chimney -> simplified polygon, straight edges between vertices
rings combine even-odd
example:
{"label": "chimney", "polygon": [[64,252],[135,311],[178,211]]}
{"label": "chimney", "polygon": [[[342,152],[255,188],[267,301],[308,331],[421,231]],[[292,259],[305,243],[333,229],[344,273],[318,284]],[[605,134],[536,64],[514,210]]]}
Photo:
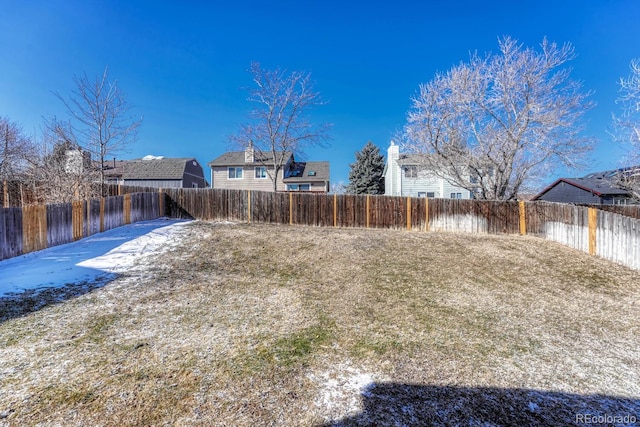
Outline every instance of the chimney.
{"label": "chimney", "polygon": [[392,139],[390,145],[388,149],[388,156],[389,160],[398,160],[399,158],[399,147]]}
{"label": "chimney", "polygon": [[254,163],[255,159],[254,154],[254,150],[252,141],[250,141],[249,144],[245,150],[245,163]]}

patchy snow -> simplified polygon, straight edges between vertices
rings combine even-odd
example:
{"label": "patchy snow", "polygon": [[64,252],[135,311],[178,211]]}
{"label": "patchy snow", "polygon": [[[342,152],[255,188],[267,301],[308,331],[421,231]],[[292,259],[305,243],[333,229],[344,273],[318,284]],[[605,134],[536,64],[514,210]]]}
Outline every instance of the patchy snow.
{"label": "patchy snow", "polygon": [[120,227],[79,240],[79,241],[50,248],[6,260],[0,261],[0,297],[12,295],[28,290],[35,290],[47,288],[55,288],[74,283],[92,283],[107,282],[112,279],[119,273],[129,271],[144,257],[167,250],[175,241],[175,236],[187,222],[183,220],[155,219],[157,220],[143,221]]}
{"label": "patchy snow", "polygon": [[359,369],[347,362],[334,367],[331,371],[315,374],[310,374],[309,378],[319,386],[319,393],[315,401],[316,406],[322,409],[323,414],[327,420],[343,418],[352,416],[363,410],[362,405],[362,397],[366,395],[368,390],[374,382],[374,376]]}

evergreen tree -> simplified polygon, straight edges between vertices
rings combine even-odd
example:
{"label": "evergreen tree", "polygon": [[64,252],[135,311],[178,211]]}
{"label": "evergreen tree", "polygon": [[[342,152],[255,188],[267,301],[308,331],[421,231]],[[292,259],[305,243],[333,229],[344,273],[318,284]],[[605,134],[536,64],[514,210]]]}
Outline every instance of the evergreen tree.
{"label": "evergreen tree", "polygon": [[356,159],[355,163],[350,164],[349,183],[347,186],[347,193],[352,194],[384,194],[384,173],[385,160],[378,147],[370,141],[360,151],[355,153]]}

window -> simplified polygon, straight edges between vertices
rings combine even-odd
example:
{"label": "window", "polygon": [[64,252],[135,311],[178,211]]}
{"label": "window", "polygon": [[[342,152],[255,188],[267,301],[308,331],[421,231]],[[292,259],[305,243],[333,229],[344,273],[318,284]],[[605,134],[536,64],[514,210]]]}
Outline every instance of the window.
{"label": "window", "polygon": [[198,188],[198,183],[196,182],[192,182],[192,188]]}
{"label": "window", "polygon": [[430,198],[434,198],[435,196],[435,192],[427,192],[427,197]]}
{"label": "window", "polygon": [[310,191],[310,184],[287,184],[287,190],[290,191]]}
{"label": "window", "polygon": [[405,178],[417,178],[417,166],[404,166],[404,174]]}
{"label": "window", "polygon": [[263,179],[267,178],[267,174],[266,167],[262,166],[260,166],[255,168],[255,178],[258,179]]}
{"label": "window", "polygon": [[242,167],[229,167],[228,170],[228,178],[231,179],[242,179],[243,177],[243,171]]}
{"label": "window", "polygon": [[426,196],[426,192],[418,192],[418,197],[421,198],[425,198]]}
{"label": "window", "polygon": [[452,193],[454,192],[450,193],[450,198],[453,199],[461,199],[462,197],[462,193]]}

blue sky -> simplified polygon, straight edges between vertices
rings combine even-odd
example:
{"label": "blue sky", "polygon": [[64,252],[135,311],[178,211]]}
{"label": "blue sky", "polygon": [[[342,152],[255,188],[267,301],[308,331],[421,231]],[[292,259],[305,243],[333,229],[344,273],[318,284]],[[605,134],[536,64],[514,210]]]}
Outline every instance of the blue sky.
{"label": "blue sky", "polygon": [[248,70],[251,61],[258,61],[266,68],[310,71],[319,91],[328,104],[312,112],[313,121],[333,123],[330,147],[306,149],[307,160],[330,160],[332,182],[348,181],[349,164],[355,160],[354,153],[371,140],[385,153],[392,136],[404,126],[411,96],[438,71],[445,71],[468,58],[471,51],[497,51],[497,38],[508,35],[529,46],[537,46],[545,36],[551,41],[573,43],[578,57],[572,62],[573,76],[594,92],[597,107],[587,115],[587,134],[599,140],[586,170],[578,172],[559,171],[547,181],[552,182],[557,176],[618,167],[623,151],[607,134],[612,112],[617,112],[618,78],[628,75],[630,59],[640,57],[640,0],[533,1],[529,2],[499,1],[352,2],[327,0],[321,2],[281,1],[146,1],[0,0],[0,114],[20,123],[28,134],[38,134],[44,117],[64,118],[64,107],[51,91],[67,94],[73,89],[72,77],[86,72],[91,77],[99,75],[108,65],[110,78],[116,79],[137,114],[145,117],[137,142],[121,158],[135,158],[150,154],[172,157],[196,157],[203,165],[231,148],[226,137],[236,132],[251,107],[246,98],[251,79]]}

